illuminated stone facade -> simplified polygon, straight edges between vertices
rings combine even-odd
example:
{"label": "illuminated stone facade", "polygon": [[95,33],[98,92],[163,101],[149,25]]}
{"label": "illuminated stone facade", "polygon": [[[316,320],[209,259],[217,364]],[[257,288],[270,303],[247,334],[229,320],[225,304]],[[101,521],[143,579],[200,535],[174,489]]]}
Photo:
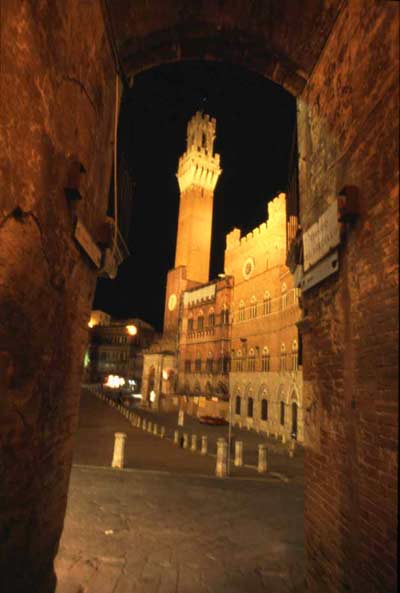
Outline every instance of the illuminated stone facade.
{"label": "illuminated stone facade", "polygon": [[232,303],[231,353],[232,359],[229,380],[229,388],[232,399],[231,405],[232,423],[242,426],[290,437],[293,432],[299,440],[303,440],[301,346],[296,323],[301,316],[298,301],[298,289],[294,288],[293,277],[286,266],[286,196],[280,193],[268,206],[268,220],[243,238],[237,228],[228,234],[225,255],[225,273],[235,278]]}

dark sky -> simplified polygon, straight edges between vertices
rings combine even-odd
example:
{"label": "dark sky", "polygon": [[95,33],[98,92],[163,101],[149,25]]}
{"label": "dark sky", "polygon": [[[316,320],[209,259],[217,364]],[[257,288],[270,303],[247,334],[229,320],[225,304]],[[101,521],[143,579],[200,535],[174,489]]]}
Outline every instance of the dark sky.
{"label": "dark sky", "polygon": [[93,308],[99,308],[117,317],[137,316],[151,323],[161,331],[167,271],[174,265],[179,196],[179,190],[176,175],[179,157],[185,150],[187,122],[199,108],[217,119],[215,149],[221,156],[222,171],[214,195],[214,215],[210,278],[223,271],[223,256],[225,245],[225,234],[235,226],[241,228],[244,234],[266,220],[266,202],[287,187],[290,155],[295,119],[295,100],[280,87],[256,74],[235,65],[211,62],[181,62],[151,69],[137,76],[132,89],[125,93],[120,112],[119,137],[120,151],[124,153],[135,183],[129,239],[130,256],[121,266],[115,281],[99,279]]}

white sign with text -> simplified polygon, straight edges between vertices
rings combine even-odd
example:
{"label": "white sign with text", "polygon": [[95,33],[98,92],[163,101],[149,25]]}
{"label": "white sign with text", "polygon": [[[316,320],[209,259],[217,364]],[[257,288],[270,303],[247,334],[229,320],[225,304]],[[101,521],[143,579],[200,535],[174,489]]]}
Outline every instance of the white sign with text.
{"label": "white sign with text", "polygon": [[306,271],[320,260],[334,248],[338,246],[340,242],[340,229],[338,219],[338,209],[336,198],[334,201],[323,214],[316,223],[311,226],[308,230],[303,233],[304,269]]}

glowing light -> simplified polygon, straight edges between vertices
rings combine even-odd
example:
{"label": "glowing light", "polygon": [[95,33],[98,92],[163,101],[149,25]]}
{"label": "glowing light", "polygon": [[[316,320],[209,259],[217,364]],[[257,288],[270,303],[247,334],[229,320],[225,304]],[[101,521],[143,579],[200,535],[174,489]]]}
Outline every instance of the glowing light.
{"label": "glowing light", "polygon": [[88,326],[89,328],[93,328],[96,324],[95,324],[94,320],[90,319],[89,323],[88,321]]}
{"label": "glowing light", "polygon": [[108,375],[106,382],[105,381],[104,386],[111,388],[118,388],[122,387],[125,383],[125,379],[124,378],[117,375]]}
{"label": "glowing light", "polygon": [[156,394],[154,390],[153,389],[150,393],[150,402],[154,402],[156,398]]}
{"label": "glowing light", "polygon": [[164,370],[162,372],[162,376],[164,380],[167,380],[169,376],[168,373],[168,371]]}
{"label": "glowing light", "polygon": [[134,325],[128,325],[127,324],[126,329],[129,335],[133,336],[137,334],[138,330],[136,326]]}

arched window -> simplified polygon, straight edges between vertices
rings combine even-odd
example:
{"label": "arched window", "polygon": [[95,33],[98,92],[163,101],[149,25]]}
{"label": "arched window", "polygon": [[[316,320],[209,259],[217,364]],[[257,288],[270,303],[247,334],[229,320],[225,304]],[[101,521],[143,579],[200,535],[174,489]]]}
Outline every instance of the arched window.
{"label": "arched window", "polygon": [[256,361],[255,352],[253,348],[251,349],[250,350],[248,356],[248,366],[247,370],[250,372],[254,372],[255,371]]}
{"label": "arched window", "polygon": [[198,318],[197,321],[197,329],[199,330],[203,330],[204,326],[204,317],[203,313],[201,313]]}
{"label": "arched window", "polygon": [[238,321],[244,321],[245,317],[245,304],[243,300],[241,300],[239,304],[239,310],[238,317]]}
{"label": "arched window", "polygon": [[284,401],[281,401],[280,404],[280,423],[283,427],[285,423],[285,405]]}
{"label": "arched window", "polygon": [[271,312],[271,299],[269,291],[265,291],[263,301],[263,314],[265,315],[269,315]]}
{"label": "arched window", "polygon": [[286,284],[282,284],[281,293],[282,291],[282,310],[286,309],[287,308],[288,300],[288,296]]}
{"label": "arched window", "polygon": [[192,332],[194,328],[193,319],[193,317],[189,317],[188,320],[188,332]]}
{"label": "arched window", "polygon": [[254,401],[252,397],[249,397],[248,399],[247,412],[248,417],[251,418],[253,417],[254,405]]}
{"label": "arched window", "polygon": [[185,360],[185,373],[191,373],[191,360],[187,359],[189,360]]}
{"label": "arched window", "polygon": [[268,347],[264,346],[266,347],[263,348],[261,365],[262,367],[262,372],[269,372],[270,370],[270,356]]}
{"label": "arched window", "polygon": [[298,345],[297,340],[293,340],[292,345],[292,370],[297,372],[299,364],[298,359]]}
{"label": "arched window", "polygon": [[284,343],[281,344],[280,359],[280,371],[282,372],[286,370],[286,348]]}
{"label": "arched window", "polygon": [[213,370],[213,357],[211,352],[209,352],[206,361],[206,372],[209,374],[211,374]]}
{"label": "arched window", "polygon": [[241,413],[241,397],[238,395],[235,400],[235,414],[240,415]]}
{"label": "arched window", "polygon": [[229,310],[225,304],[224,305],[221,314],[221,324],[224,325],[228,325],[229,323]]}
{"label": "arched window", "polygon": [[208,317],[208,324],[210,327],[214,327],[215,325],[215,314],[213,309],[212,308],[209,312]]}
{"label": "arched window", "polygon": [[261,419],[265,421],[268,420],[268,400],[266,399],[262,399],[261,404]]}
{"label": "arched window", "polygon": [[255,296],[253,296],[251,297],[250,314],[250,318],[255,318],[257,315],[257,301]]}
{"label": "arched window", "polygon": [[200,354],[198,352],[195,361],[195,371],[196,373],[200,373],[201,371],[201,366],[202,366]]}

